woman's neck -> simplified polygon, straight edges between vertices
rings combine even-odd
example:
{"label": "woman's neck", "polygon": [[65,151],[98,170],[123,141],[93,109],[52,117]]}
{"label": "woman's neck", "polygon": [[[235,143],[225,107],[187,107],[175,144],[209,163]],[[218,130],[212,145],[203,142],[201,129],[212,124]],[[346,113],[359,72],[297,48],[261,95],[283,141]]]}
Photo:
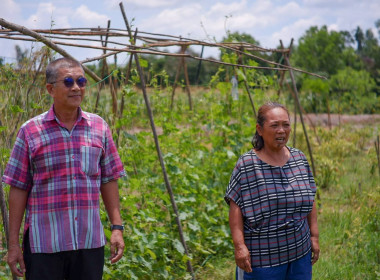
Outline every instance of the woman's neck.
{"label": "woman's neck", "polygon": [[289,159],[290,155],[290,153],[287,147],[285,146],[278,150],[274,150],[264,146],[263,148],[259,150],[255,150],[256,153],[259,158],[263,161],[271,165],[276,166],[284,166]]}

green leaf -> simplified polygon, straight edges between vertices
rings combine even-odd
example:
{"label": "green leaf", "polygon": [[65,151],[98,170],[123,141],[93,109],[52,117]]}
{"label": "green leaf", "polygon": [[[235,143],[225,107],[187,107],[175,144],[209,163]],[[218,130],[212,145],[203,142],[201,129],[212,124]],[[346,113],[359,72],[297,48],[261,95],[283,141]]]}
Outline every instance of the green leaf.
{"label": "green leaf", "polygon": [[148,249],[145,251],[150,255],[152,259],[156,260],[157,258],[156,254],[152,251],[152,250]]}
{"label": "green leaf", "polygon": [[140,56],[139,58],[140,66],[144,68],[147,68],[148,66],[148,61],[144,59],[143,60]]}
{"label": "green leaf", "polygon": [[10,108],[13,113],[21,113],[25,112],[24,110],[17,105],[11,105]]}
{"label": "green leaf", "polygon": [[173,245],[176,250],[177,250],[182,256],[185,252],[184,248],[182,244],[179,240],[175,239],[174,241],[173,239]]}

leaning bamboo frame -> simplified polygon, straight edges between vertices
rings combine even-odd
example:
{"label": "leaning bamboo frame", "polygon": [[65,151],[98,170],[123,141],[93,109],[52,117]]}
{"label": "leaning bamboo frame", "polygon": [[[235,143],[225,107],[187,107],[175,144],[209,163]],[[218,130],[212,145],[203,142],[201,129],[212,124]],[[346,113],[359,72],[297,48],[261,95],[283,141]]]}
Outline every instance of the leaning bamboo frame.
{"label": "leaning bamboo frame", "polygon": [[[175,36],[132,30],[128,22],[122,2],[119,3],[120,8],[127,30],[110,28],[110,21],[107,28],[78,28],[42,30],[40,29],[30,30],[25,27],[12,23],[0,18],[0,25],[7,29],[0,29],[0,39],[21,40],[42,43],[66,57],[76,59],[59,46],[68,46],[81,48],[102,50],[103,55],[81,61],[84,71],[98,83],[103,80],[83,64],[98,60],[106,61],[107,57],[121,53],[127,53],[131,54],[129,66],[134,58],[141,81],[144,98],[152,130],[154,140],[166,187],[169,194],[179,232],[181,242],[185,250],[185,254],[189,256],[176,203],[167,172],[160,147],[153,116],[146,88],[145,79],[139,61],[138,54],[144,54],[179,57],[180,61],[179,67],[187,68],[184,62],[186,57],[194,59],[243,69],[243,72],[247,68],[276,70],[282,73],[289,71],[292,81],[297,105],[312,161],[312,167],[315,175],[314,164],[307,134],[303,123],[303,119],[294,78],[293,71],[304,73],[324,79],[325,77],[300,69],[291,66],[288,58],[291,48],[269,49],[247,43],[220,43],[208,42]],[[183,51],[190,46],[197,46],[226,49],[237,53],[239,57],[239,63],[228,63],[212,59],[204,58],[189,54]],[[286,64],[270,61],[246,51],[257,52],[279,52],[285,57]],[[8,235],[8,215],[4,195],[0,195],[0,202],[6,236]],[[243,56],[266,62],[274,67],[251,66],[243,64]],[[178,53],[171,53],[167,51],[161,51],[155,48],[169,47],[180,46],[182,51]],[[100,46],[67,42],[73,40],[77,41],[94,42],[100,43]],[[187,264],[187,269],[195,280],[194,271],[189,257]],[[115,41],[108,38],[118,38],[130,43]],[[250,96],[254,114],[256,117],[256,111],[253,102]],[[102,72],[108,72],[106,63]],[[127,78],[130,73],[130,67],[127,68]],[[111,97],[115,98],[117,93],[113,92]],[[137,45],[138,40],[142,42],[142,45]],[[115,105],[112,110],[117,114]]]}

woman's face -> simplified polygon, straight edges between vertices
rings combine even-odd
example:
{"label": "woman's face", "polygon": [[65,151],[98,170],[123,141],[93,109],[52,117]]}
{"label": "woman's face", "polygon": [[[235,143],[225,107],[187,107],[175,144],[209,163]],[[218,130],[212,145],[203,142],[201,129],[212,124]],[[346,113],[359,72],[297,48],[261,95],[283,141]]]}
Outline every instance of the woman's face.
{"label": "woman's face", "polygon": [[259,134],[263,138],[264,142],[264,148],[268,148],[272,150],[281,150],[287,143],[291,130],[290,122],[289,117],[287,113],[284,109],[280,108],[275,108],[270,110],[265,113],[265,121],[262,127],[257,123],[256,128]]}

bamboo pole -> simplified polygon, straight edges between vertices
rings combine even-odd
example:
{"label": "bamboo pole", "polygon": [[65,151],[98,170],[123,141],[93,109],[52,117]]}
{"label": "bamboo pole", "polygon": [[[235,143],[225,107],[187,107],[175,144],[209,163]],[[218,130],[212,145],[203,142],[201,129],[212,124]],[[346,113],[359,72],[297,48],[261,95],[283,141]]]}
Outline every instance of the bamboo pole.
{"label": "bamboo pole", "polygon": [[[298,92],[294,76],[292,69],[289,69],[289,74],[292,82],[295,99],[295,100],[297,104],[299,114],[307,144],[308,150],[310,156],[311,164],[313,172],[313,175],[316,176],[316,173],[312,150],[305,125],[301,108],[301,104],[300,104]],[[284,56],[286,64],[291,67],[287,54],[284,55]],[[281,45],[282,45],[282,41],[280,40]]]}
{"label": "bamboo pole", "polygon": [[[189,39],[189,42],[178,42],[178,41],[166,43],[166,45],[162,43],[158,44],[146,44],[143,46],[139,46],[140,50],[135,50],[136,46],[133,47],[126,44],[127,48],[120,49],[95,46],[79,44],[66,43],[57,41],[52,41],[38,34],[36,31],[52,34],[53,30],[37,30],[35,31],[29,30],[24,27],[8,22],[1,18],[0,19],[0,24],[5,27],[18,31],[23,34],[35,38],[35,40],[24,39],[31,41],[40,41],[57,51],[65,56],[70,57],[65,51],[56,45],[61,45],[86,48],[100,49],[104,49],[112,51],[125,52],[129,52],[131,53],[136,52],[148,54],[171,56],[180,56],[182,55],[165,52],[142,50],[154,47],[179,45],[183,44],[192,45],[199,45],[222,48],[228,49],[234,51],[241,52],[237,49],[242,46],[246,47],[253,46],[250,50],[278,52],[285,52],[285,49],[281,50],[268,49],[260,48],[256,46],[239,43],[235,44],[228,43],[210,43]],[[289,66],[280,64],[249,53],[241,53],[247,56],[263,61],[269,64],[283,67],[284,68],[266,67],[258,66],[236,65],[228,63],[224,63],[213,59],[202,58],[188,54],[184,54],[181,56],[189,57],[195,59],[224,65],[237,66],[256,69],[265,69],[283,71],[290,68]],[[324,79],[327,78],[320,75],[292,67],[290,67],[295,71],[308,74],[314,76]],[[99,80],[93,77],[94,73],[85,67],[83,70],[98,82]],[[93,31],[85,34],[88,35],[95,35],[100,33]],[[0,38],[5,38],[12,39],[10,36],[0,36]],[[173,38],[179,38],[171,35],[161,35]],[[72,33],[66,33],[69,37]],[[5,32],[0,30],[0,34]],[[124,34],[119,36],[125,36]]]}
{"label": "bamboo pole", "polygon": [[[190,83],[189,79],[187,66],[186,61],[184,57],[182,57],[182,65],[184,70],[184,74],[186,86],[186,89],[188,97],[189,107],[190,111],[192,111],[193,110],[191,94],[190,87]],[[183,51],[184,53],[187,47],[181,47],[183,48]]]}
{"label": "bamboo pole", "polygon": [[[0,24],[5,27],[10,29],[15,30],[21,33],[32,37],[39,41],[40,41],[52,49],[56,51],[65,57],[67,57],[75,60],[77,60],[64,50],[58,46],[50,40],[39,34],[26,28],[26,27],[15,24],[7,21],[2,18],[0,18]],[[101,80],[96,74],[86,67],[86,66],[82,65],[84,71],[92,78],[97,82]]]}
{"label": "bamboo pole", "polygon": [[[173,108],[174,104],[174,100],[175,92],[177,85],[181,69],[183,61],[181,60],[179,60],[177,67],[175,78],[172,91],[171,98],[171,111]],[[182,54],[183,49],[181,46],[181,50],[178,52]]]}
{"label": "bamboo pole", "polygon": [[[165,164],[163,158],[159,143],[155,125],[152,111],[150,105],[149,99],[146,91],[146,87],[143,73],[140,64],[139,59],[137,54],[134,54],[136,64],[140,77],[142,88],[144,98],[147,109],[152,130],[154,138],[156,149],[160,163],[163,174],[166,187],[170,197],[171,202],[175,216],[177,224],[182,245],[183,245],[186,256],[190,257],[187,247],[186,240],[185,240],[179,215],[179,214],[173,191],[170,184],[166,170]],[[128,22],[122,2],[119,3],[119,4],[127,29],[130,37],[134,44],[131,30]],[[193,268],[189,258],[187,261],[187,267],[194,280],[195,278]]]}
{"label": "bamboo pole", "polygon": [[[249,97],[250,102],[251,104],[255,119],[257,120],[257,115],[253,99],[251,95],[248,83],[246,77],[246,73],[245,68],[242,68],[245,77],[244,78],[244,83],[246,91]],[[241,64],[242,64],[242,58],[241,54],[238,54],[239,58],[238,59],[238,63]]]}
{"label": "bamboo pole", "polygon": [[[199,79],[200,73],[201,68],[202,60],[199,60],[199,61],[196,74],[196,85],[200,84],[199,83]],[[201,58],[203,58],[204,46],[202,46],[200,57]]]}

